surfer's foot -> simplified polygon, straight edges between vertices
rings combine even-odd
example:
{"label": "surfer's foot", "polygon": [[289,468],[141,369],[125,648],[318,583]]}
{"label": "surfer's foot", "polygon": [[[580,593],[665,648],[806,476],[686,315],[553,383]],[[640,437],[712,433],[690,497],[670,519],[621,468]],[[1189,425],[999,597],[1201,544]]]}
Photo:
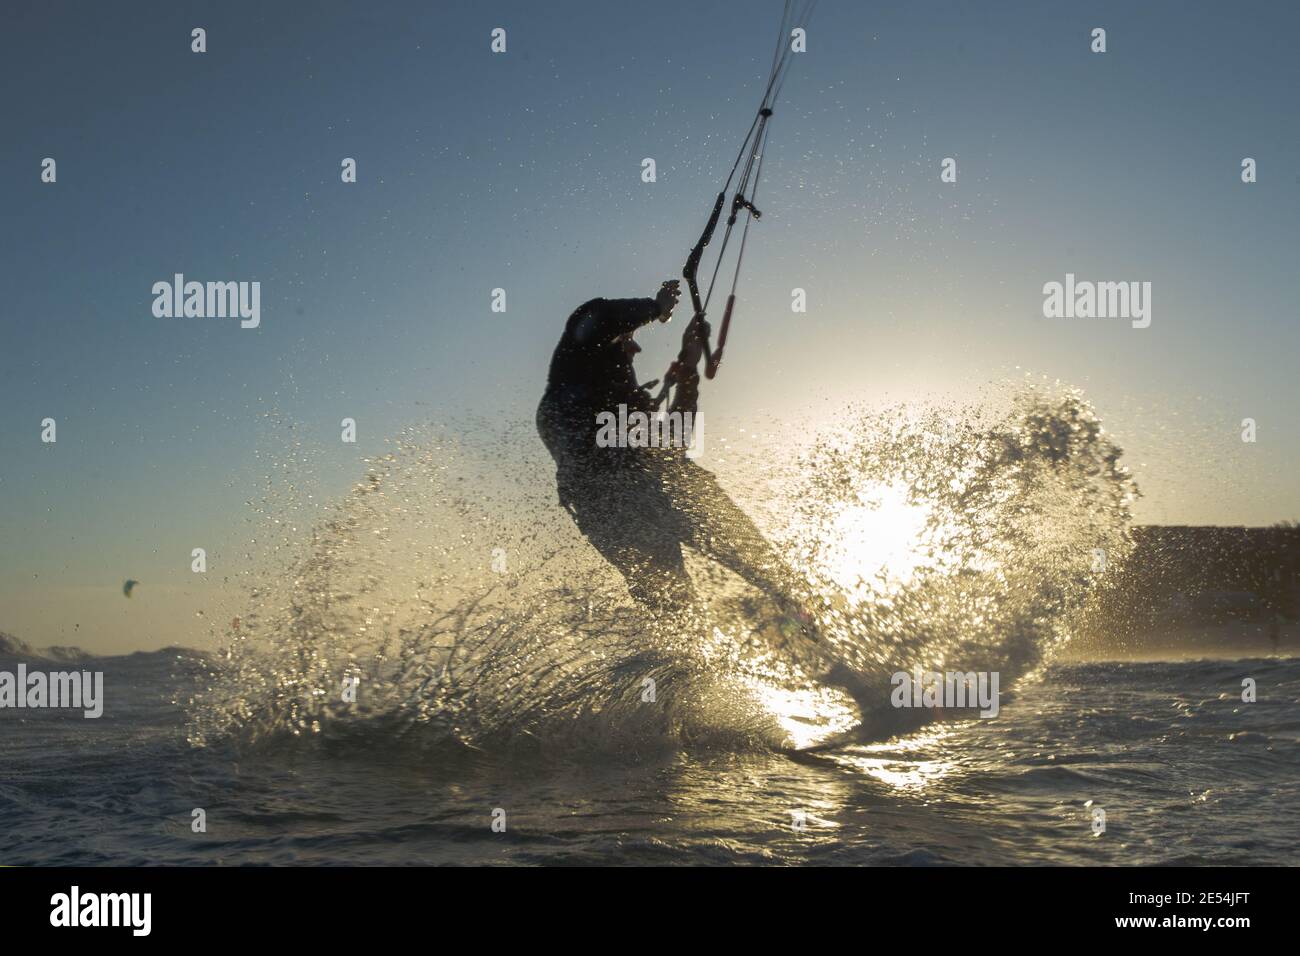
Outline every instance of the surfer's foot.
{"label": "surfer's foot", "polygon": [[820,680],[827,685],[840,689],[852,697],[859,710],[865,713],[874,709],[878,702],[861,677],[841,662],[837,662],[821,675]]}

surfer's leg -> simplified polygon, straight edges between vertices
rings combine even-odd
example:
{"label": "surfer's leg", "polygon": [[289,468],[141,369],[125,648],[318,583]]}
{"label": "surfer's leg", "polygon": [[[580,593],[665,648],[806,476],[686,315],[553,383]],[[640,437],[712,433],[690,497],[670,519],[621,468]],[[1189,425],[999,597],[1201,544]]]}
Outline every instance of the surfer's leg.
{"label": "surfer's leg", "polygon": [[594,484],[587,486],[590,493],[573,502],[573,513],[579,529],[608,562],[618,570],[627,584],[629,593],[638,603],[657,614],[678,612],[690,606],[694,598],[692,584],[686,569],[681,547],[684,525],[681,515],[676,513],[656,482],[648,483],[641,477],[630,478],[612,477],[598,488]]}
{"label": "surfer's leg", "polygon": [[689,540],[692,547],[723,565],[775,601],[787,617],[781,628],[783,638],[788,639],[799,633],[805,640],[786,645],[821,682],[844,690],[864,713],[877,704],[879,695],[837,656],[809,609],[810,599],[797,571],[788,565],[748,516],[729,497],[711,473],[684,458],[672,471],[673,479],[665,482],[676,505],[690,517],[695,532]]}
{"label": "surfer's leg", "polygon": [[680,547],[674,542],[650,549],[642,548],[625,541],[611,546],[610,542],[592,540],[602,554],[622,575],[627,585],[629,595],[641,605],[655,614],[673,614],[684,610],[690,606],[694,598],[693,588],[685,566]]}
{"label": "surfer's leg", "polygon": [[691,606],[694,600],[693,586],[679,554],[677,563],[661,561],[657,556],[642,555],[636,556],[624,567],[619,568],[628,584],[629,594],[643,606],[657,614],[676,614],[684,611]]}
{"label": "surfer's leg", "polygon": [[702,554],[717,562],[778,602],[786,612],[803,611],[797,574],[768,541],[750,518],[721,487],[713,474],[683,457],[668,466],[664,484],[674,504],[689,520],[689,544]]}

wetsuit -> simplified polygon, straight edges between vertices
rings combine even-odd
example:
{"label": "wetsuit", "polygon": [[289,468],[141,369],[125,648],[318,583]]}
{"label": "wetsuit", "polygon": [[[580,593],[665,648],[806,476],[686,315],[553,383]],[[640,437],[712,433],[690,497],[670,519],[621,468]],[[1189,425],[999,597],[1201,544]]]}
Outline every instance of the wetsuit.
{"label": "wetsuit", "polygon": [[537,429],[556,463],[560,503],[571,512],[581,532],[624,577],[632,597],[653,610],[675,610],[693,599],[683,559],[683,543],[721,564],[784,605],[797,605],[790,591],[793,575],[750,519],[719,486],[714,475],[689,460],[681,449],[598,447],[598,414],[651,410],[649,395],[638,386],[632,362],[636,349],[628,334],[658,317],[655,299],[592,300],[579,307],[569,318],[551,361],[547,387],[537,412]]}

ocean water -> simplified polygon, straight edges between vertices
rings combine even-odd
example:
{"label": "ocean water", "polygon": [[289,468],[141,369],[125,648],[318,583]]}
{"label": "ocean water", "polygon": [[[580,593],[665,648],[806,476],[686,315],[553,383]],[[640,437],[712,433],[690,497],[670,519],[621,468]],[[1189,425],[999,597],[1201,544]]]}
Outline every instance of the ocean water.
{"label": "ocean water", "polygon": [[[1030,864],[1295,863],[1300,842],[1300,666],[1291,658],[1114,663],[1071,660],[1074,636],[1124,566],[1134,488],[1118,449],[1080,395],[1032,390],[975,408],[846,410],[795,456],[788,441],[711,430],[708,465],[794,567],[819,643],[793,635],[766,598],[703,560],[689,562],[701,600],[674,618],[648,618],[555,502],[552,469],[533,434],[477,428],[410,430],[346,495],[332,501],[307,493],[314,464],[287,430],[264,497],[248,503],[257,519],[233,596],[207,610],[213,652],[171,651],[39,666],[104,670],[107,701],[98,721],[59,711],[0,710],[0,863]],[[890,706],[891,675],[915,670],[999,675],[1000,713],[987,720]],[[827,673],[851,674],[856,702]],[[1258,700],[1241,700],[1248,677]]]}
{"label": "ocean water", "polygon": [[[17,865],[94,864],[1121,864],[1296,865],[1300,858],[1300,661],[1291,658],[1165,663],[1078,663],[1047,668],[993,719],[944,722],[909,736],[802,756],[766,750],[679,746],[638,753],[544,752],[519,745],[501,753],[426,747],[376,726],[349,739],[295,737],[195,748],[187,741],[185,712],[171,701],[205,679],[206,663],[188,654],[161,652],[84,662],[106,673],[107,711],[98,721],[61,711],[0,711],[0,863]],[[1241,678],[1255,678],[1259,702],[1240,702]],[[206,810],[207,832],[191,832],[192,809]],[[1093,807],[1106,810],[1106,832],[1094,835]],[[505,810],[505,832],[491,829],[496,809]]]}

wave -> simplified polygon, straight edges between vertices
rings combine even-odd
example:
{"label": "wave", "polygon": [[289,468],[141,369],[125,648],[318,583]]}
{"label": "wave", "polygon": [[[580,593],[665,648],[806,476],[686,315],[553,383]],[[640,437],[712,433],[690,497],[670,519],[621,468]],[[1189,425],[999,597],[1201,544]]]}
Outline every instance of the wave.
{"label": "wave", "polygon": [[[622,581],[581,538],[555,502],[551,469],[531,431],[478,426],[408,428],[349,494],[312,518],[310,534],[295,539],[303,509],[297,480],[255,506],[274,536],[257,544],[265,558],[245,571],[248,595],[202,690],[187,701],[191,744],[307,737],[335,740],[398,739],[418,746],[640,753],[682,747],[735,749],[784,747],[821,739],[858,723],[860,704],[820,682],[813,662],[782,647],[765,599],[714,566],[690,558],[702,604],[677,620],[651,620],[629,600]],[[1116,557],[1127,547],[1128,508],[1137,491],[1093,411],[1078,393],[1029,389],[983,408],[848,409],[795,460],[781,441],[729,443],[724,484],[759,517],[804,580],[824,640],[867,690],[868,720],[883,737],[900,727],[887,702],[891,674],[912,669],[998,671],[1006,688],[1051,657],[1105,571],[1098,554]],[[277,474],[310,466],[283,462]]]}

